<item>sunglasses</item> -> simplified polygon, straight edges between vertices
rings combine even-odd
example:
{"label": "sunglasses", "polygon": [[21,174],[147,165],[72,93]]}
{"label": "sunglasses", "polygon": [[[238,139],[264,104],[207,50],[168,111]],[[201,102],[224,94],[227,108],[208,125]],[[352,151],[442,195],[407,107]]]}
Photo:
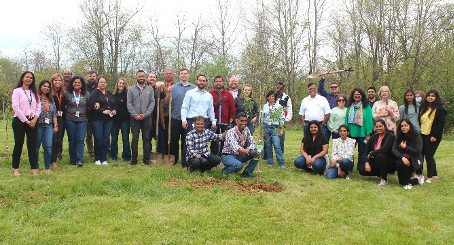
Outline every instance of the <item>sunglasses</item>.
{"label": "sunglasses", "polygon": [[308,90],[316,90],[316,88],[308,88]]}
{"label": "sunglasses", "polygon": [[336,100],[339,102],[346,102],[346,99],[338,99],[340,100]]}
{"label": "sunglasses", "polygon": [[338,86],[330,86],[331,90],[332,89],[338,88]]}

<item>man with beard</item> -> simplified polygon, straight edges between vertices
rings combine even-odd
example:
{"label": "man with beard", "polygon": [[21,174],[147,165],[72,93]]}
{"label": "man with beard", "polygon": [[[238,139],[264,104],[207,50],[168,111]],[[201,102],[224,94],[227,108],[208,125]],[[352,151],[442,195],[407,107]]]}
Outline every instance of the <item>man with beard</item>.
{"label": "man with beard", "polygon": [[[165,103],[169,103],[172,97],[171,120],[171,145],[170,154],[175,155],[175,163],[178,162],[179,156],[179,150],[181,146],[182,153],[185,145],[186,129],[182,127],[181,109],[185,95],[188,91],[196,87],[188,81],[189,73],[188,69],[184,68],[179,70],[179,74],[180,82],[177,83],[168,88],[168,93],[165,99]],[[182,164],[185,166],[187,166],[185,158],[185,154],[181,156]],[[179,141],[181,137],[181,143],[179,148]]]}
{"label": "man with beard", "polygon": [[140,131],[142,131],[143,151],[143,162],[145,165],[149,165],[151,148],[149,138],[149,134],[151,123],[151,114],[152,114],[155,102],[153,89],[145,84],[145,73],[143,70],[139,70],[136,74],[137,84],[129,88],[127,96],[127,107],[131,117],[130,122],[132,134],[132,141],[131,145],[132,153],[131,165],[136,165],[138,160],[138,144]]}
{"label": "man with beard", "polygon": [[[89,155],[91,156],[89,157],[94,157],[93,137],[92,130],[90,124],[90,123],[88,120],[87,127],[86,142]],[[89,71],[87,74],[87,92],[91,93],[90,94],[94,91],[93,90],[97,88],[96,79],[97,81],[97,75],[95,71]],[[87,109],[87,111],[87,116],[89,113]],[[110,152],[110,148],[109,146],[109,150]]]}
{"label": "man with beard", "polygon": [[65,71],[64,69],[63,76],[63,85],[64,87],[63,88],[65,92],[67,90],[67,86],[69,82],[72,77],[72,73],[70,69],[66,69]]}
{"label": "man with beard", "polygon": [[368,99],[369,103],[369,106],[372,108],[377,99],[376,96],[376,91],[375,87],[369,87],[367,90]]}
{"label": "man with beard", "polygon": [[234,76],[229,79],[229,88],[226,89],[231,92],[234,99],[239,96],[241,96],[241,89],[238,88],[239,84],[239,81],[237,77]]}
{"label": "man with beard", "polygon": [[[221,124],[217,126],[221,130],[217,132],[222,134],[222,133],[226,131],[229,124],[230,129],[233,127],[233,121],[236,114],[235,101],[231,93],[224,88],[224,84],[222,76],[216,76],[214,80],[214,89],[210,90],[209,92],[213,97],[215,117],[216,117],[216,122],[219,122],[219,109],[221,109]],[[219,142],[214,140],[211,144],[211,154],[218,155],[219,150],[222,150],[223,145],[222,141],[219,149]]]}

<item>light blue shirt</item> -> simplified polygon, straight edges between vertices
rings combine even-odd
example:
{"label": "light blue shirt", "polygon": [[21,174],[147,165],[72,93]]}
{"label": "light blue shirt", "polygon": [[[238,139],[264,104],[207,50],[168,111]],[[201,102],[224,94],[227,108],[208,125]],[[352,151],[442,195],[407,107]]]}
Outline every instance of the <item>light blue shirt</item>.
{"label": "light blue shirt", "polygon": [[216,121],[214,113],[213,98],[209,92],[205,90],[202,92],[197,88],[190,90],[186,93],[181,108],[181,118],[182,122],[186,122],[188,118],[192,118],[198,116],[202,116],[206,118],[209,118],[213,125],[215,125]]}
{"label": "light blue shirt", "polygon": [[181,109],[183,101],[184,98],[186,93],[190,90],[196,88],[195,84],[189,83],[186,86],[181,83],[181,81],[171,86],[173,87],[172,88],[172,94],[171,92],[172,98],[172,104],[171,117],[178,120],[181,120]]}
{"label": "light blue shirt", "polygon": [[[262,119],[263,125],[272,125],[270,124],[277,125],[283,125],[284,123],[285,118],[284,111],[281,105],[277,103],[276,103],[271,107],[270,108],[269,103],[267,103],[263,106],[262,113]],[[270,117],[270,113],[274,110],[279,110],[280,107],[281,115],[280,113],[279,118],[271,119]]]}

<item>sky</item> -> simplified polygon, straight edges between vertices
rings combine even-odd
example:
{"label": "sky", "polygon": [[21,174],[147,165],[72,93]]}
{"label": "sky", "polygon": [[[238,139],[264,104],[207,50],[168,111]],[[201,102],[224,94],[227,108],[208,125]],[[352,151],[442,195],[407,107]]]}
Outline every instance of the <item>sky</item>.
{"label": "sky", "polygon": [[[70,27],[76,26],[81,19],[81,15],[78,5],[81,0],[12,0],[10,1],[2,1],[0,11],[0,53],[4,56],[13,57],[19,55],[26,45],[39,45],[43,38],[41,33],[47,23],[55,21],[62,22],[65,26]],[[188,18],[194,18],[202,12],[209,12],[210,8],[216,2],[213,0],[168,0],[164,1],[152,0],[122,0],[122,4],[131,7],[145,5],[141,15],[157,14],[161,18],[168,16],[172,17],[179,12],[185,12]],[[173,20],[166,23],[173,26]]]}

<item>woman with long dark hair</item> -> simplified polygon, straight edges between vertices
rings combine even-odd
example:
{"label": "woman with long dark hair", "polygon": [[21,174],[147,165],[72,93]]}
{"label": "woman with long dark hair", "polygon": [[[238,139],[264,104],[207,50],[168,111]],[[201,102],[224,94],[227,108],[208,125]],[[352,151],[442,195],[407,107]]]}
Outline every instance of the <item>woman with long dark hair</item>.
{"label": "woman with long dark hair", "polygon": [[298,168],[303,169],[308,172],[312,172],[315,171],[321,175],[323,175],[327,169],[327,161],[326,156],[328,152],[329,142],[325,135],[321,126],[319,122],[315,120],[309,122],[303,137],[300,149],[301,156],[300,156],[294,160],[294,165]]}
{"label": "woman with long dark hair", "polygon": [[408,118],[417,132],[420,132],[419,119],[419,106],[416,101],[415,92],[411,89],[409,89],[405,91],[403,100],[404,104],[399,107],[399,113],[402,119],[404,118]]}
{"label": "woman with long dark hair", "polygon": [[427,95],[421,104],[419,116],[421,124],[421,131],[423,143],[423,147],[422,154],[426,161],[427,165],[427,178],[426,182],[431,183],[434,179],[438,179],[438,175],[436,167],[436,163],[434,157],[436,151],[442,139],[443,131],[446,117],[447,113],[444,107],[444,103],[439,94],[437,90],[432,89],[428,91]]}
{"label": "woman with long dark hair", "polygon": [[349,127],[350,133],[351,138],[355,139],[358,146],[358,154],[357,171],[359,165],[363,165],[365,161],[365,157],[366,139],[372,133],[373,127],[373,123],[372,110],[369,104],[368,99],[365,94],[364,91],[359,88],[355,88],[351,93],[347,105],[347,109],[346,113],[345,124]]}
{"label": "woman with long dark hair", "polygon": [[38,121],[38,130],[36,148],[37,159],[36,164],[36,168],[39,169],[39,164],[38,159],[41,142],[44,150],[44,156],[45,170],[50,171],[51,158],[52,152],[52,145],[53,135],[57,132],[58,128],[57,119],[57,110],[55,105],[53,101],[53,97],[51,93],[51,84],[48,80],[44,80],[39,83],[38,92],[41,106],[41,110]]}
{"label": "woman with long dark hair", "polygon": [[15,142],[12,159],[13,174],[18,177],[20,174],[18,170],[24,142],[26,134],[27,137],[27,147],[29,160],[31,168],[31,174],[36,175],[38,172],[36,164],[37,159],[36,150],[36,144],[38,128],[36,124],[40,113],[41,107],[38,96],[34,74],[29,71],[25,71],[20,78],[12,93],[12,106],[14,113],[14,117],[12,123],[12,130],[13,128]]}
{"label": "woman with long dark hair", "polygon": [[387,129],[386,123],[383,119],[379,119],[374,122],[374,127],[376,134],[372,135],[367,143],[366,148],[366,157],[365,164],[357,166],[361,175],[366,176],[377,176],[380,180],[378,186],[388,185],[387,177],[388,173],[395,172],[396,168],[396,164],[392,150],[393,145],[395,140],[395,136],[393,131]]}
{"label": "woman with long dark hair", "polygon": [[123,144],[122,157],[123,160],[129,162],[131,159],[131,152],[129,140],[130,126],[130,114],[127,108],[127,92],[129,87],[127,81],[123,78],[119,78],[116,84],[115,89],[114,97],[117,107],[117,113],[113,117],[113,125],[111,131],[111,142],[110,159],[117,160],[118,150],[118,135],[121,128],[122,140]]}
{"label": "woman with long dark hair", "polygon": [[56,107],[57,113],[57,127],[58,129],[56,134],[53,134],[52,149],[51,162],[50,167],[57,167],[56,161],[59,156],[61,159],[63,139],[65,127],[64,126],[64,121],[65,105],[63,97],[63,78],[61,74],[55,73],[51,78],[53,100]]}
{"label": "woman with long dark hair", "polygon": [[396,140],[393,145],[392,152],[397,158],[397,167],[399,183],[403,186],[404,189],[412,189],[413,185],[419,184],[422,185],[424,184],[424,178],[421,174],[416,178],[410,179],[411,174],[421,168],[423,163],[421,152],[422,151],[423,143],[420,134],[416,131],[414,126],[408,118],[404,118],[398,121],[396,135]]}
{"label": "woman with long dark hair", "polygon": [[84,154],[84,141],[87,130],[87,102],[90,96],[86,89],[86,84],[84,79],[79,76],[75,76],[68,82],[67,91],[64,92],[64,98],[66,106],[66,115],[65,126],[68,137],[69,148],[69,152],[71,164],[81,167],[83,166]]}

